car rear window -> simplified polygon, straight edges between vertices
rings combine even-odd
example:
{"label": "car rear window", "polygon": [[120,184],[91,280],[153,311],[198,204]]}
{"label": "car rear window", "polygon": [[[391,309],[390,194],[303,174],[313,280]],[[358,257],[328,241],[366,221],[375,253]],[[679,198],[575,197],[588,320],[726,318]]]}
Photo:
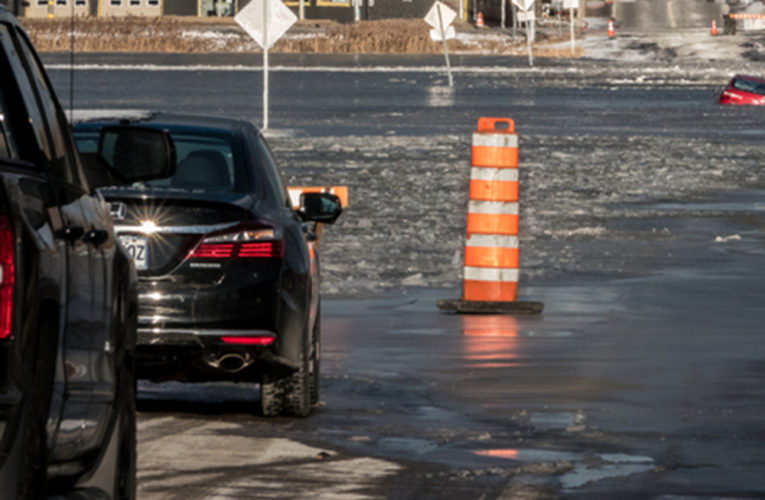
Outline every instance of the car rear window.
{"label": "car rear window", "polygon": [[[176,150],[177,158],[176,172],[172,177],[145,182],[147,186],[155,188],[201,192],[240,192],[247,191],[247,179],[242,165],[240,148],[232,136],[173,132],[171,131]],[[78,149],[83,153],[96,152],[98,147],[98,131],[74,131]]]}
{"label": "car rear window", "polygon": [[732,85],[735,88],[743,91],[760,95],[765,95],[765,83],[761,83],[754,81],[742,78],[737,78],[733,80]]}

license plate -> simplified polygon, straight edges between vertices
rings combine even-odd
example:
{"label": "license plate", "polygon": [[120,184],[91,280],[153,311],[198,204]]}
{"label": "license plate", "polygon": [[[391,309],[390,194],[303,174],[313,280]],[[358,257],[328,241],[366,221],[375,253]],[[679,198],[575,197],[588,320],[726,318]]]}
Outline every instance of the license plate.
{"label": "license plate", "polygon": [[132,259],[137,270],[146,270],[148,267],[148,240],[146,237],[121,235],[119,238],[120,242]]}

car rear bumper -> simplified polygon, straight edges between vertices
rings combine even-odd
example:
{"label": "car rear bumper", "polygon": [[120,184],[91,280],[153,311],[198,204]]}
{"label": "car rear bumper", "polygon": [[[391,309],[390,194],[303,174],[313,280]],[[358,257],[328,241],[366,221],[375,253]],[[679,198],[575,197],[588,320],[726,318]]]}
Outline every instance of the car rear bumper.
{"label": "car rear bumper", "polygon": [[276,341],[276,335],[273,331],[262,330],[203,329],[185,328],[138,328],[136,344],[139,348],[143,346],[157,346],[161,345],[183,347],[199,347],[205,349],[211,347],[217,347],[224,348],[239,344],[229,344],[223,341],[224,338],[242,339],[253,338],[272,339],[271,343],[250,347],[266,347]]}
{"label": "car rear bumper", "polygon": [[[139,378],[159,380],[213,381],[218,380],[243,381],[259,381],[262,373],[287,373],[298,369],[298,365],[293,361],[278,354],[278,339],[276,333],[266,330],[195,329],[191,328],[138,328],[136,349]],[[249,339],[262,339],[271,342],[263,345],[236,341]]]}

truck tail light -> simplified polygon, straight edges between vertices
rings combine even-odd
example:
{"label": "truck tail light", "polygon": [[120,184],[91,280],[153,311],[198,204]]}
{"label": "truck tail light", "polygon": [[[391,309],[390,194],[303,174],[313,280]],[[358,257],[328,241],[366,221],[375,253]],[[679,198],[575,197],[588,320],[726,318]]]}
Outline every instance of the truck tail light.
{"label": "truck tail light", "polygon": [[10,222],[6,216],[0,214],[0,340],[11,336],[12,324],[14,276],[15,274],[15,246],[13,232]]}

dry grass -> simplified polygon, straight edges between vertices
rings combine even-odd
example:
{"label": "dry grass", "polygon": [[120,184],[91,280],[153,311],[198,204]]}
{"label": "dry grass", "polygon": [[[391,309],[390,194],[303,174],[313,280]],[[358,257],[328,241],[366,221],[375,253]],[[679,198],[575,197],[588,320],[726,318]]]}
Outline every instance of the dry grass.
{"label": "dry grass", "polygon": [[[75,28],[75,50],[79,52],[141,52],[176,53],[259,52],[260,48],[229,18],[197,18],[165,16],[157,18],[132,17],[118,18],[77,18]],[[392,19],[348,24],[323,21],[299,22],[272,47],[271,52],[292,53],[313,53],[418,54],[441,53],[442,45],[429,40],[429,26],[421,19]],[[21,19],[36,47],[42,52],[61,52],[70,50],[70,19]],[[491,38],[469,46],[457,40],[449,40],[449,51],[472,52],[495,54],[523,54],[526,49],[523,42],[514,43],[509,39]],[[550,49],[537,45],[533,48],[536,57],[572,57],[568,50]]]}
{"label": "dry grass", "polygon": [[[131,17],[120,18],[112,17],[95,18],[87,17],[78,17],[75,24],[75,51],[83,52],[213,52],[209,39],[183,35],[193,26],[177,17],[163,17],[153,18]],[[49,52],[68,51],[70,47],[70,19],[21,19],[23,24],[38,51]]]}
{"label": "dry grass", "polygon": [[[422,20],[393,19],[350,24],[333,24],[326,27],[324,36],[300,39],[288,37],[279,41],[273,49],[278,52],[348,53],[401,53],[405,54],[422,53],[438,53],[442,51],[442,44],[431,41],[429,34],[430,27]],[[448,42],[450,50],[465,49],[460,42],[453,40]]]}

